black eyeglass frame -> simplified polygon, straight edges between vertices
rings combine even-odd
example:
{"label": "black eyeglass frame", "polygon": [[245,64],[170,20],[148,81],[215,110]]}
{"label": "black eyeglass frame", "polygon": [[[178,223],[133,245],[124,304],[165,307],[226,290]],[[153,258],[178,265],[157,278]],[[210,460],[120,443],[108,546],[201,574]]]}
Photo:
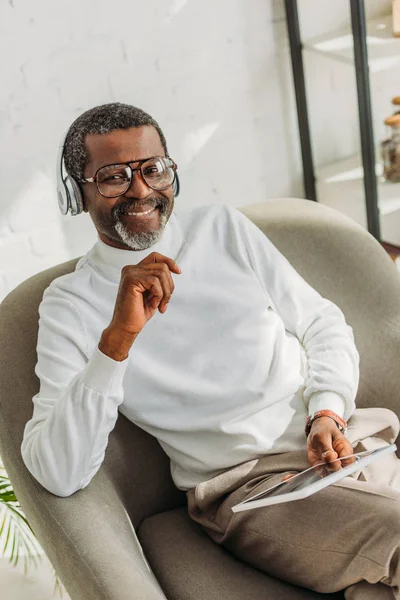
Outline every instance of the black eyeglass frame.
{"label": "black eyeglass frame", "polygon": [[[170,156],[153,156],[148,158],[120,163],[116,163],[99,167],[92,178],[79,179],[79,183],[95,183],[99,193],[104,197],[111,198],[119,197],[127,191],[131,185],[134,171],[139,171],[143,180],[147,186],[156,191],[164,191],[174,184],[176,177],[176,171],[178,166]],[[120,166],[125,166],[129,167],[131,173],[129,182],[127,187],[124,191],[112,196],[107,196],[100,191],[97,179],[98,172],[102,169],[110,167],[117,167]],[[144,176],[142,170],[142,165],[149,160],[158,159],[168,159],[172,164],[167,168],[172,168],[174,172],[174,177],[172,182],[163,188],[154,188],[150,185],[149,185]],[[130,165],[139,163],[138,167],[134,168]]]}

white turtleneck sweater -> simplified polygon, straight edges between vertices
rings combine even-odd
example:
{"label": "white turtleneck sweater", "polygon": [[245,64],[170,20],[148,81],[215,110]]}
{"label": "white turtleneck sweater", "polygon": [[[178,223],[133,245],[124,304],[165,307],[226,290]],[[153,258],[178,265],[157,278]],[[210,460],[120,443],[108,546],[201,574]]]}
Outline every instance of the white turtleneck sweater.
{"label": "white turtleneck sweater", "polygon": [[[255,224],[235,208],[222,203],[188,210],[174,209],[160,241],[144,251],[119,250],[98,240],[78,263],[74,272],[54,280],[45,292],[40,307],[36,373],[40,381],[40,391],[33,397],[33,416],[25,426],[21,452],[27,469],[47,490],[59,496],[68,496],[88,485],[103,462],[109,435],[116,423],[118,411],[156,438],[170,458],[172,478],[179,489],[187,490],[237,464],[268,454],[306,448],[304,426],[307,415],[318,409],[330,409],[347,419],[352,415],[359,378],[359,358],[352,331],[339,308],[316,292],[297,272]],[[97,349],[102,332],[111,320],[123,265],[138,263],[154,250],[174,259],[183,271],[172,275],[175,287],[166,313],[156,312],[135,340],[126,361],[116,362]]]}

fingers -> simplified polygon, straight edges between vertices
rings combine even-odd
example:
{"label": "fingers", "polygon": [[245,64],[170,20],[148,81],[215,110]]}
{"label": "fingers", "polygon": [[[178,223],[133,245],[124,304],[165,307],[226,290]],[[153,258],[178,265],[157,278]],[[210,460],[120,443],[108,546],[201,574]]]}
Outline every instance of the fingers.
{"label": "fingers", "polygon": [[314,432],[314,434],[309,436],[308,453],[310,462],[313,466],[322,460],[330,471],[336,471],[355,462],[355,458],[353,454],[353,448],[351,444],[337,428],[331,429],[326,429],[320,428]]}
{"label": "fingers", "polygon": [[124,265],[121,270],[121,277],[114,308],[112,323],[114,330],[123,335],[136,336],[143,328],[150,318],[154,316],[155,310],[159,307],[160,312],[165,312],[175,287],[172,277],[172,270],[180,274],[180,269],[173,260],[156,253],[152,253],[137,265]]}
{"label": "fingers", "polygon": [[164,295],[164,291],[159,278],[155,275],[150,275],[146,278],[148,282],[149,297],[148,295],[149,302],[153,309],[156,309],[159,305]]}
{"label": "fingers", "polygon": [[333,446],[335,450],[340,458],[345,457],[349,457],[341,461],[341,465],[344,467],[354,463],[356,459],[354,455],[354,450],[349,440],[340,432],[336,435],[333,441]]}
{"label": "fingers", "polygon": [[308,439],[308,454],[310,462],[312,466],[321,462],[321,461],[327,464],[331,462],[330,467],[333,470],[337,470],[341,468],[340,461],[334,462],[338,458],[338,454],[333,446],[333,431],[329,423],[327,427],[320,424],[311,430]]}
{"label": "fingers", "polygon": [[181,273],[182,272],[180,268],[174,260],[166,256],[156,252],[152,252],[141,261],[137,264],[166,264],[169,269],[177,273]]}
{"label": "fingers", "polygon": [[152,270],[154,274],[158,279],[162,290],[162,294],[156,296],[158,302],[152,303],[153,308],[159,307],[160,312],[165,312],[168,303],[175,288],[175,285],[170,271],[168,267],[165,263],[161,263],[154,266]]}
{"label": "fingers", "polygon": [[[148,279],[146,273],[144,277],[150,284],[147,288],[148,292],[145,297],[150,306],[154,309],[158,307],[160,312],[164,313],[167,307],[175,287],[171,271],[179,274],[182,272],[180,268],[173,259],[156,252],[152,252],[136,265],[127,266],[123,268],[123,271],[134,269],[136,275],[138,271],[146,271],[157,277],[159,281],[159,285],[152,279]],[[162,293],[159,286],[161,286]]]}
{"label": "fingers", "polygon": [[338,458],[338,454],[335,450],[332,445],[333,440],[332,439],[332,435],[330,431],[325,431],[327,432],[322,432],[317,435],[316,443],[321,457],[323,461],[327,462],[331,462]]}
{"label": "fingers", "polygon": [[333,450],[325,450],[321,453],[321,457],[323,461],[327,464],[329,464],[329,469],[333,471],[338,471],[341,467],[341,462],[337,460],[338,457],[337,453]]}

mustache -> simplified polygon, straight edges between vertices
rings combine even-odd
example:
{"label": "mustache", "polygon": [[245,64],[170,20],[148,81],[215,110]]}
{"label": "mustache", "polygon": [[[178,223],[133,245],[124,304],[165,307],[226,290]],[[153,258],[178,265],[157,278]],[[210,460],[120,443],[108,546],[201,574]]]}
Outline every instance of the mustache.
{"label": "mustache", "polygon": [[111,214],[112,218],[116,221],[122,216],[133,210],[133,208],[138,208],[142,206],[149,206],[153,208],[159,206],[161,213],[167,208],[168,204],[168,200],[157,196],[153,196],[144,200],[138,201],[134,201],[130,200],[122,203],[112,209]]}

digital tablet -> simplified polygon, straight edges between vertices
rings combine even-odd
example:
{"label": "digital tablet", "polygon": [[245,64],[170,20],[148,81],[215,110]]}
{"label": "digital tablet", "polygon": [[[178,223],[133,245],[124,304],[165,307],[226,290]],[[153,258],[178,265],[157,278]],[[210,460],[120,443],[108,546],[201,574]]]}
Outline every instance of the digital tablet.
{"label": "digital tablet", "polygon": [[[374,450],[369,450],[337,459],[329,463],[322,462],[292,476],[288,479],[281,481],[267,489],[231,507],[233,512],[238,512],[252,509],[306,498],[311,495],[355,472],[361,469],[367,465],[385,455],[396,451],[396,444],[391,445],[378,448]],[[337,470],[333,470],[338,463],[351,457],[355,458],[354,462],[346,466],[342,466]],[[289,477],[287,473],[285,477]]]}

